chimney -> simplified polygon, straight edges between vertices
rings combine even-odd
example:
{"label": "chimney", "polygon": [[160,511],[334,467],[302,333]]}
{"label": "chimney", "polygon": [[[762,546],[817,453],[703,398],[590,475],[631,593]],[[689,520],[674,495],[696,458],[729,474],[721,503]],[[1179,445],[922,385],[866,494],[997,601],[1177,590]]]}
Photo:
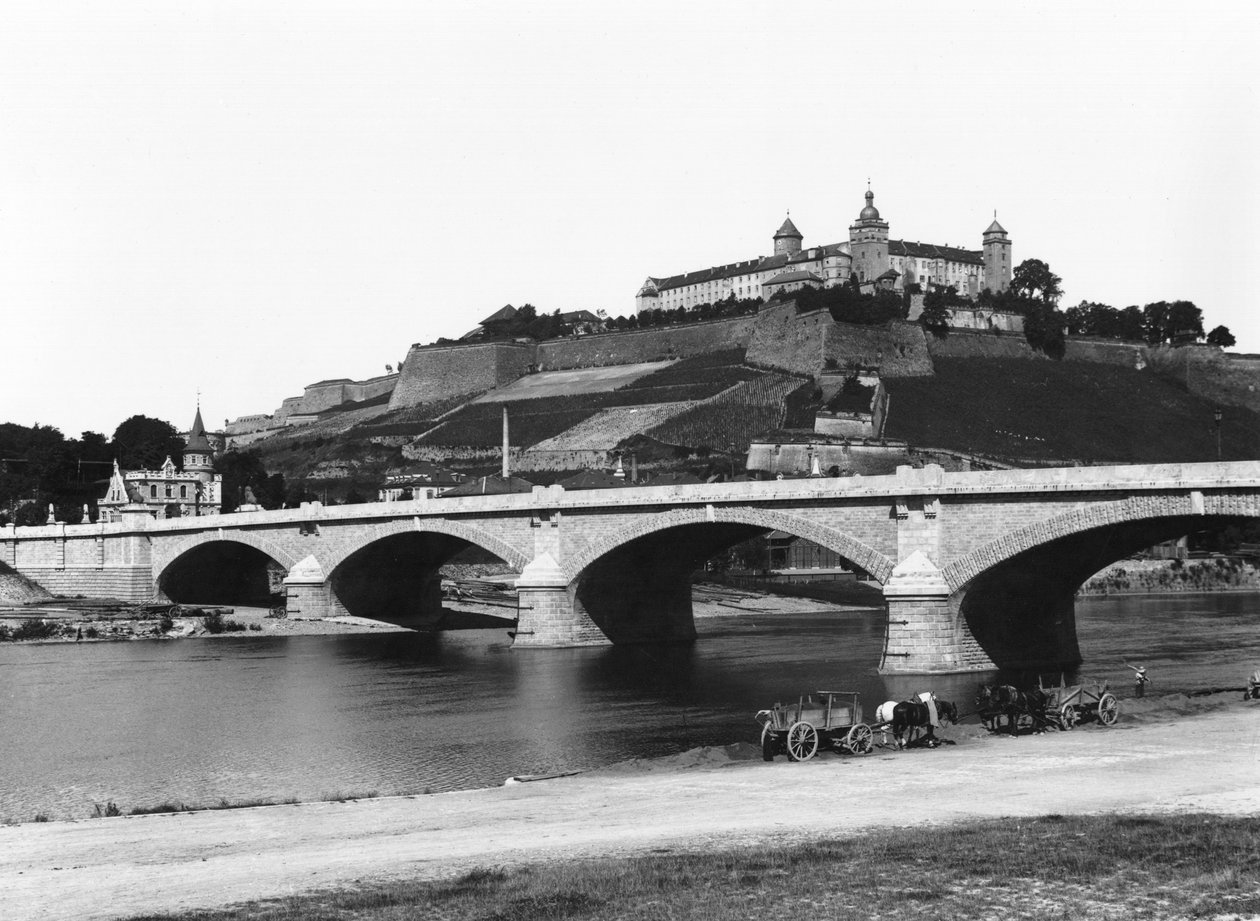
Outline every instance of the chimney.
{"label": "chimney", "polygon": [[502,454],[501,475],[504,480],[509,479],[509,458],[510,450],[508,412],[506,404],[504,404],[503,409],[502,436]]}

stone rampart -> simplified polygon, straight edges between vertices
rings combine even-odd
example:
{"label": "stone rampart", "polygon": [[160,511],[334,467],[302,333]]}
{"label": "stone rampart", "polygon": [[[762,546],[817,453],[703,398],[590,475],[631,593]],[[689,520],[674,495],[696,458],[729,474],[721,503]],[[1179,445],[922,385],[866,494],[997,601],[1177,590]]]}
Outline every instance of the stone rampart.
{"label": "stone rampart", "polygon": [[557,370],[630,364],[676,358],[684,358],[748,345],[755,316],[749,315],[739,317],[675,326],[614,332],[546,341],[538,344],[538,362],[541,370]]}
{"label": "stone rampart", "polygon": [[491,342],[461,345],[425,346],[413,345],[409,351],[388,405],[391,410],[483,392],[513,381],[524,375],[537,360],[537,347],[534,343]]}
{"label": "stone rampart", "polygon": [[1146,356],[1147,348],[1145,342],[1123,340],[1068,337],[1065,343],[1064,360],[1116,365],[1139,370],[1148,363]]}
{"label": "stone rampart", "polygon": [[881,377],[906,377],[929,376],[934,373],[930,352],[922,328],[916,324],[902,321],[893,321],[882,327],[861,326],[843,323],[834,323],[826,329],[823,350],[824,363],[828,367],[842,370],[860,368],[878,368]]}
{"label": "stone rampart", "polygon": [[799,315],[794,301],[789,300],[775,303],[761,309],[756,316],[747,350],[747,361],[753,365],[813,376],[821,373],[824,366],[824,344],[828,331],[836,325],[827,311],[820,309]]}
{"label": "stone rampart", "polygon": [[1033,349],[1026,340],[1023,334],[973,331],[952,329],[942,338],[932,334],[926,334],[927,348],[932,358],[1010,358],[1033,359],[1045,358],[1044,354]]}

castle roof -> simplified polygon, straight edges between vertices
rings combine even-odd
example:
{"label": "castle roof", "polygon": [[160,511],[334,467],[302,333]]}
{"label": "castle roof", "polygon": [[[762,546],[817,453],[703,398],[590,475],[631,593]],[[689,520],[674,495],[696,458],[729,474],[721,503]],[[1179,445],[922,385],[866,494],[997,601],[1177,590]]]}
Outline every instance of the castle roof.
{"label": "castle roof", "polygon": [[888,240],[888,251],[890,256],[900,256],[933,259],[943,259],[947,261],[983,265],[982,252],[974,251],[953,247],[898,240]]}
{"label": "castle roof", "polygon": [[785,220],[774,236],[775,240],[781,237],[793,237],[801,240],[803,237],[791,220],[789,215]]}
{"label": "castle roof", "polygon": [[203,453],[212,453],[212,448],[207,437],[199,406],[198,406],[192,428],[189,433],[185,450]]}
{"label": "castle roof", "polygon": [[505,321],[511,319],[516,315],[517,311],[513,306],[509,304],[500,309],[481,321],[480,325],[483,326],[490,323]]}
{"label": "castle roof", "polygon": [[999,223],[995,218],[991,224],[984,232],[985,234],[994,233],[1000,233],[1005,234],[1007,232]]}
{"label": "castle roof", "polygon": [[805,270],[798,270],[780,273],[763,284],[767,285],[776,284],[784,284],[797,281],[812,281],[821,283],[823,279],[813,272]]}
{"label": "castle roof", "polygon": [[794,254],[778,254],[710,268],[664,278],[649,278],[643,289],[651,285],[659,292],[681,287],[761,272],[783,270],[792,264],[811,262],[830,256],[849,253],[850,244],[846,241],[818,247],[811,247]]}

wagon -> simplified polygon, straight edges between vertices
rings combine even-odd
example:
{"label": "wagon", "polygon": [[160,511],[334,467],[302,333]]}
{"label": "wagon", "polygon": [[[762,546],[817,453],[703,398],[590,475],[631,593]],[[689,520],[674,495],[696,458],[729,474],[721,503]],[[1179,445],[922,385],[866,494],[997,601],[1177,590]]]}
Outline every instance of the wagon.
{"label": "wagon", "polygon": [[779,704],[757,713],[757,719],[762,725],[761,742],[764,761],[771,761],[778,754],[786,754],[791,761],[808,761],[822,747],[858,754],[866,754],[873,749],[873,731],[864,721],[858,691],[819,691],[814,695],[800,697],[796,705]]}
{"label": "wagon", "polygon": [[1066,685],[1064,677],[1060,672],[1057,684],[1048,685],[1039,676],[1039,690],[1046,696],[1045,713],[1047,720],[1064,730],[1070,730],[1080,723],[1095,720],[1105,726],[1112,726],[1118,721],[1119,707],[1116,697],[1108,691],[1108,683],[1104,680],[1081,678],[1078,684]]}

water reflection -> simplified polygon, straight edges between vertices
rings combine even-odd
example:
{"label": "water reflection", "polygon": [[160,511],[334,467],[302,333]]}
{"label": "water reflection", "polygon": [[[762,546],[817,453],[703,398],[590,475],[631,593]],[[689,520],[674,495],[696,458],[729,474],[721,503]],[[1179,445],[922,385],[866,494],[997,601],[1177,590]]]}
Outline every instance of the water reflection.
{"label": "water reflection", "polygon": [[[870,718],[879,703],[931,689],[968,713],[983,675],[884,677],[875,674],[884,635],[880,612],[851,610],[819,615],[739,615],[698,621],[699,641],[690,647],[622,647],[513,651],[502,629],[427,635],[397,634],[0,647],[0,737],[15,743],[0,747],[0,818],[29,818],[38,810],[55,816],[85,818],[95,803],[112,799],[125,809],[172,799],[197,804],[261,797],[311,799],[330,792],[414,792],[497,784],[510,775],[584,769],[628,758],[670,753],[701,745],[756,740],[755,711],[818,689],[859,691]],[[1133,681],[1126,662],[1148,666],[1155,692],[1238,685],[1260,661],[1256,594],[1098,598],[1077,605],[1083,674],[1108,680],[1124,697]]]}

